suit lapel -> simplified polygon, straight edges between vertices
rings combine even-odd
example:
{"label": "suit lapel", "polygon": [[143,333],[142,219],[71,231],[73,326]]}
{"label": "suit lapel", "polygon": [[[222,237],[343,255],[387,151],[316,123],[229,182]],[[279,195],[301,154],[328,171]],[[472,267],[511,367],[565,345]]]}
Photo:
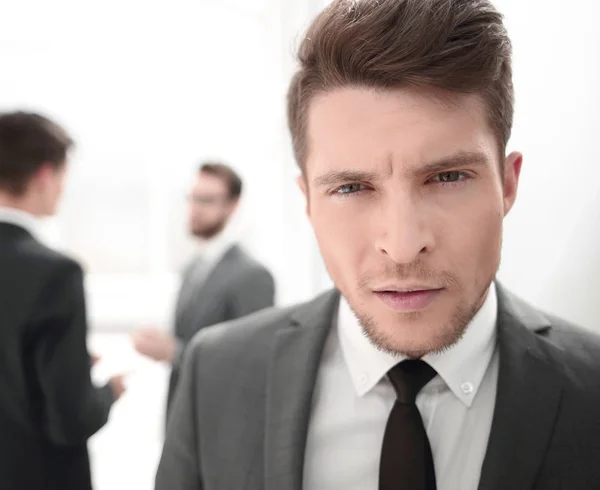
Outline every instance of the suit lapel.
{"label": "suit lapel", "polygon": [[300,308],[294,313],[289,326],[277,332],[269,373],[267,393],[265,446],[265,490],[301,490],[305,446],[311,410],[311,402],[323,348],[332,323],[339,296],[336,291],[331,291]]}
{"label": "suit lapel", "polygon": [[550,327],[549,321],[540,313],[498,286],[498,339],[500,362],[496,402],[489,442],[482,469],[479,490],[531,489],[551,438],[562,392],[560,350],[538,335]]}
{"label": "suit lapel", "polygon": [[[215,281],[228,267],[230,261],[239,251],[238,245],[232,245],[225,253],[214,265],[201,263],[205,260],[200,257],[194,260],[186,269],[184,273],[181,287],[178,295],[175,313],[175,322],[180,325],[185,324],[190,318],[193,321],[198,318],[202,318],[202,309],[208,305],[210,308],[218,290],[221,285],[219,280]],[[199,272],[196,267],[200,267]]]}
{"label": "suit lapel", "polygon": [[176,302],[175,313],[175,321],[180,322],[184,313],[185,309],[184,307],[189,295],[191,294],[191,289],[193,286],[191,282],[191,278],[192,272],[196,263],[197,259],[195,259],[186,266],[181,279],[181,285],[179,289]]}

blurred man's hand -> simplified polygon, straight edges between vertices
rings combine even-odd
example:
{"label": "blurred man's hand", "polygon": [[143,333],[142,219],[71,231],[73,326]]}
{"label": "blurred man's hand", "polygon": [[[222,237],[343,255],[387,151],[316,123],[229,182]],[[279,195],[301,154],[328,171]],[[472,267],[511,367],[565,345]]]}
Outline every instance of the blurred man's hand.
{"label": "blurred man's hand", "polygon": [[132,339],[135,350],[143,355],[151,358],[157,361],[163,361],[172,362],[175,356],[177,345],[176,340],[169,334],[154,328],[145,328],[137,331],[132,334]]}
{"label": "blurred man's hand", "polygon": [[118,375],[110,378],[109,383],[110,387],[111,387],[114,398],[115,401],[119,399],[123,394],[126,390],[125,381],[125,375]]}

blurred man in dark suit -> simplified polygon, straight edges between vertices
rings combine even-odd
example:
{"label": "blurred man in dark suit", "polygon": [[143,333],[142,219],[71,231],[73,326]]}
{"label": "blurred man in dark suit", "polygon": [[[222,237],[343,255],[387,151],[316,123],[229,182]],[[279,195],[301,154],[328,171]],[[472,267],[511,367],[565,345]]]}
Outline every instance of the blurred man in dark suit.
{"label": "blurred man in dark suit", "polygon": [[82,268],[73,260],[47,247],[37,239],[37,219],[55,214],[62,192],[69,150],[73,143],[64,130],[53,122],[37,114],[18,112],[0,114],[0,487],[9,490],[83,490],[92,489],[87,440],[106,423],[111,405],[125,391],[122,376],[114,377],[102,388],[93,386],[90,375],[91,360],[86,347],[86,315]]}
{"label": "blurred man in dark suit", "polygon": [[240,246],[227,226],[238,205],[242,190],[242,180],[233,169],[223,163],[207,162],[200,166],[189,199],[189,231],[198,241],[198,253],[185,269],[176,307],[173,335],[156,328],[143,328],[133,335],[134,345],[138,352],[155,360],[170,362],[173,368],[169,386],[167,410],[170,406],[179,376],[179,368],[183,350],[191,338],[200,330],[208,326],[239,318],[267,307],[273,306],[275,290],[273,277],[267,269],[247,254]]}

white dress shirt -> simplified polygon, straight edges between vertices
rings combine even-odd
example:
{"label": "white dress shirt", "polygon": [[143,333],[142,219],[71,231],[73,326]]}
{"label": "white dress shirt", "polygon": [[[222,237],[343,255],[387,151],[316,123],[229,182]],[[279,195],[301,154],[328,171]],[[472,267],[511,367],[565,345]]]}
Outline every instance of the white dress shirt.
{"label": "white dress shirt", "polygon": [[12,224],[20,227],[24,229],[34,236],[38,236],[39,232],[40,223],[38,218],[27,212],[13,208],[0,206],[0,222]]}
{"label": "white dress shirt", "polygon": [[[336,321],[338,328],[332,328],[322,357],[314,396],[305,454],[303,489],[309,490],[378,490],[380,456],[384,432],[396,395],[385,373],[404,358],[379,351],[370,343],[346,301],[342,297]],[[476,490],[487,445],[495,403],[498,372],[498,356],[496,345],[497,296],[493,283],[484,304],[469,324],[462,339],[446,352],[424,356],[423,360],[429,363],[438,373],[420,392],[416,402],[422,417],[431,446],[438,490]]]}
{"label": "white dress shirt", "polygon": [[201,242],[200,244],[198,256],[201,259],[204,278],[206,278],[208,274],[221,260],[228,251],[237,241],[233,232],[227,228],[211,239]]}

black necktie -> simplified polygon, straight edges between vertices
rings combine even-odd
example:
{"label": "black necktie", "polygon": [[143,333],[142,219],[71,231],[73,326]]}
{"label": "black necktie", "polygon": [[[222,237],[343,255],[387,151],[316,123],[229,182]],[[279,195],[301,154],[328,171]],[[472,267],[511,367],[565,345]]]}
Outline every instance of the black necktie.
{"label": "black necktie", "polygon": [[380,466],[379,490],[435,490],[436,486],[433,460],[429,442],[420,413],[415,403],[417,394],[436,374],[435,370],[422,360],[408,360],[400,363],[389,371],[388,376],[396,391],[397,397],[387,423],[383,441]]}

